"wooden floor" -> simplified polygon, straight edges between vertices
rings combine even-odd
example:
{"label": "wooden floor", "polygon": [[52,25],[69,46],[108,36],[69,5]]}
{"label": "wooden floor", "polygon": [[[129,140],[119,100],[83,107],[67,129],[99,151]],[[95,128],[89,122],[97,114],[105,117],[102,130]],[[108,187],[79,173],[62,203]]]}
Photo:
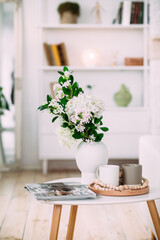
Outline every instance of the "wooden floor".
{"label": "wooden floor", "polygon": [[[78,177],[79,173],[70,172],[50,173],[45,177],[40,171],[21,171],[19,172],[4,173],[0,182],[0,240],[48,240],[49,238],[52,210],[52,206],[38,202],[32,198],[28,192],[24,190],[24,186],[26,183],[41,182],[67,177]],[[142,216],[141,211],[145,203],[137,203],[135,204],[126,204],[107,206],[83,206],[79,207],[77,217],[74,235],[74,240],[152,240],[149,227],[147,225],[145,218]],[[62,210],[62,218],[58,240],[65,240],[67,228],[67,223],[69,215],[69,206],[64,206]]]}

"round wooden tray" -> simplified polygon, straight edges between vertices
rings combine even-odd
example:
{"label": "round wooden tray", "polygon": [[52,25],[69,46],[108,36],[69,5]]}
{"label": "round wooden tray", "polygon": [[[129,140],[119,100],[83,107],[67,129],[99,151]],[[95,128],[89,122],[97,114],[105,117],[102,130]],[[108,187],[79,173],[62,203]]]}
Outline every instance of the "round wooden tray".
{"label": "round wooden tray", "polygon": [[100,190],[96,189],[93,187],[94,183],[93,183],[89,185],[88,184],[88,188],[97,194],[105,196],[133,196],[147,194],[149,191],[149,186],[146,187],[142,189],[132,190],[121,190],[123,191],[117,190],[119,191],[115,190]]}

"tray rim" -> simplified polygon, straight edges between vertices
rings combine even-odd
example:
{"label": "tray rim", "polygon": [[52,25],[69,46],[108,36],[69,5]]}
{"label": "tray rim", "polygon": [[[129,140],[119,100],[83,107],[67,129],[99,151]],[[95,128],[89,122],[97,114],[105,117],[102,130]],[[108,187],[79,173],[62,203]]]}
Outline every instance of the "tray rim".
{"label": "tray rim", "polygon": [[93,184],[94,183],[90,184],[89,183],[88,187],[90,190],[97,194],[104,196],[132,196],[141,195],[149,193],[149,186],[146,187],[142,189],[126,190],[100,190],[96,189],[92,186]]}

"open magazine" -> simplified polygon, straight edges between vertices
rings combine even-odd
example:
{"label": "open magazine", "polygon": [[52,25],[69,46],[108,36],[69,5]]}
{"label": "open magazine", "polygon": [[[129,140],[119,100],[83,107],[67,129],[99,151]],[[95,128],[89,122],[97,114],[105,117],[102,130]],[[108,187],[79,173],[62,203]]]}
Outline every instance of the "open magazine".
{"label": "open magazine", "polygon": [[96,196],[96,194],[90,190],[87,186],[79,183],[67,182],[65,183],[61,182],[53,183],[49,182],[51,183],[40,183],[26,184],[25,189],[27,189],[37,200],[52,201],[72,200],[80,200],[90,198],[95,198]]}

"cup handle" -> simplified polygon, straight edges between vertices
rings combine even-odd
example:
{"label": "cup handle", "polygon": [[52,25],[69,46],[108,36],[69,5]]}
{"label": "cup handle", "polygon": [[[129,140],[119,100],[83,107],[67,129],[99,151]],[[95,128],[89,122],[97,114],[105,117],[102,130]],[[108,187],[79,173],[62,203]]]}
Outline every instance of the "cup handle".
{"label": "cup handle", "polygon": [[99,166],[96,170],[96,178],[99,179]]}

